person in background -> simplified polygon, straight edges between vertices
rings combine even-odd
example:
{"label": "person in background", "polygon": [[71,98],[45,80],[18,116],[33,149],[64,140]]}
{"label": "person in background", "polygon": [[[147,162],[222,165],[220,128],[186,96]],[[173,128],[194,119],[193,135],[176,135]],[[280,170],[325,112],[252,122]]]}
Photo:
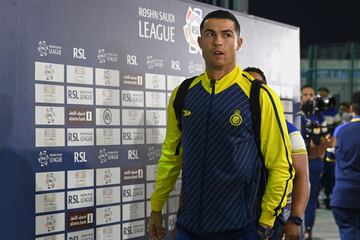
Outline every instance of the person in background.
{"label": "person in background", "polygon": [[351,121],[352,117],[351,107],[349,103],[345,102],[341,102],[343,103],[340,103],[339,110],[340,117],[341,119],[341,123],[343,124]]}
{"label": "person in background", "polygon": [[[269,239],[274,240],[282,239],[283,234],[287,240],[294,240],[303,239],[303,235],[301,229],[301,227],[304,216],[305,209],[309,198],[310,187],[309,178],[307,153],[305,143],[298,129],[292,124],[286,120],[287,127],[292,147],[291,155],[295,172],[295,176],[293,182],[293,188],[292,193],[288,196],[288,200],[287,204],[284,208],[282,214],[277,217],[274,227],[274,235]],[[265,75],[261,69],[254,67],[248,67],[243,70],[247,72],[255,78],[260,80],[267,84],[267,81]]]}
{"label": "person in background", "polygon": [[[324,172],[321,178],[321,184],[324,190],[325,197],[324,202],[327,209],[331,208],[330,207],[330,203],[332,191],[334,184],[335,180],[334,176],[335,166],[335,161],[334,148],[328,148],[325,155],[324,168]],[[327,126],[328,132],[332,134],[336,126],[340,125],[341,119],[337,109],[335,108],[336,104],[335,98],[330,96],[329,88],[324,87],[318,88],[318,95],[323,99],[327,99],[328,103],[326,107],[322,112],[325,118]]]}
{"label": "person in background", "polygon": [[327,127],[325,119],[322,113],[318,111],[315,105],[315,91],[310,85],[306,85],[301,88],[301,107],[302,111],[301,122],[301,132],[306,144],[308,153],[310,182],[311,186],[309,200],[305,212],[305,239],[312,239],[312,231],[315,221],[317,202],[317,198],[320,187],[320,181],[324,166],[323,162],[327,148],[332,146],[330,137],[326,136],[327,132]]}
{"label": "person in background", "polygon": [[264,194],[261,194],[261,216],[255,220],[251,206],[259,195],[253,183],[261,171],[259,167],[260,155],[253,130],[249,105],[250,88],[253,78],[242,70],[236,63],[236,52],[241,48],[240,26],[235,16],[228,11],[218,10],[206,15],[200,25],[200,36],[198,40],[206,66],[205,72],[192,80],[184,100],[181,119],[177,120],[173,103],[179,87],[173,91],[168,108],[168,116],[166,136],[162,148],[162,153],[158,163],[158,173],[156,178],[155,189],[151,196],[151,212],[148,224],[148,230],[152,240],[165,238],[165,230],[162,224],[162,210],[177,179],[180,172],[182,172],[181,203],[176,222],[176,238],[185,240],[194,239],[248,240],[267,239],[272,233],[272,225],[286,203],[287,195],[292,187],[293,169],[290,156],[291,144],[286,128],[282,105],[279,98],[272,90],[265,86],[260,90],[260,104],[262,119],[266,119],[261,125],[260,133],[262,153],[269,175]]}
{"label": "person in background", "polygon": [[355,92],[352,97],[352,109],[353,117],[351,122],[341,125],[336,128],[334,133],[336,146],[335,147],[336,164],[335,171],[335,185],[333,191],[333,196],[331,202],[332,209],[335,220],[340,232],[340,236],[342,240],[360,240],[360,92]]}

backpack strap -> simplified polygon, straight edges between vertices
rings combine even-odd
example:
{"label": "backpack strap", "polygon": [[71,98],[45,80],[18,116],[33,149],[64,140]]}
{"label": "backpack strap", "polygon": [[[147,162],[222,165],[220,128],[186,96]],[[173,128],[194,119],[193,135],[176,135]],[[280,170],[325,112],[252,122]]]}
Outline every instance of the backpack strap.
{"label": "backpack strap", "polygon": [[261,118],[260,97],[260,89],[263,83],[261,80],[256,79],[252,81],[250,93],[250,107],[252,118],[252,126],[255,136],[256,143],[261,157],[263,162],[265,165],[263,157],[261,153],[260,129],[261,123]]}
{"label": "backpack strap", "polygon": [[193,81],[197,76],[191,78],[189,78],[183,81],[180,85],[176,94],[173,104],[174,109],[177,121],[178,121],[178,127],[181,131],[182,130],[181,119],[184,103],[188,90],[190,86]]}

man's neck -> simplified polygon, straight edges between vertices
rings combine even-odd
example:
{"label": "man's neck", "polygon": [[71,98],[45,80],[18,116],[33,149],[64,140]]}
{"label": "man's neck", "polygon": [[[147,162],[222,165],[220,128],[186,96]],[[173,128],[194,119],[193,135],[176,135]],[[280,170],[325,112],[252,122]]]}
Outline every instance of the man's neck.
{"label": "man's neck", "polygon": [[214,80],[218,80],[222,78],[233,70],[236,66],[236,65],[233,66],[229,68],[223,69],[211,69],[207,68],[206,71],[208,78]]}

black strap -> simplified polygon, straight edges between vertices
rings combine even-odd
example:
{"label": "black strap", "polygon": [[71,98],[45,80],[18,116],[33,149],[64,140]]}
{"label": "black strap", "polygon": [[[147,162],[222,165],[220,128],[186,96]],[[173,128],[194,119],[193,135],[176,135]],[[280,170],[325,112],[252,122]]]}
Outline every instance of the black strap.
{"label": "black strap", "polygon": [[183,81],[180,85],[177,92],[174,100],[173,105],[175,112],[176,118],[178,122],[178,127],[181,131],[182,129],[181,120],[182,112],[184,105],[185,99],[189,88],[192,82],[197,76],[191,78],[189,78]]}
{"label": "black strap", "polygon": [[260,80],[256,79],[252,81],[252,83],[250,93],[250,107],[252,118],[252,127],[255,135],[255,139],[259,150],[259,153],[261,153],[260,130],[261,122],[261,118],[260,97],[260,91],[261,85],[264,83]]}

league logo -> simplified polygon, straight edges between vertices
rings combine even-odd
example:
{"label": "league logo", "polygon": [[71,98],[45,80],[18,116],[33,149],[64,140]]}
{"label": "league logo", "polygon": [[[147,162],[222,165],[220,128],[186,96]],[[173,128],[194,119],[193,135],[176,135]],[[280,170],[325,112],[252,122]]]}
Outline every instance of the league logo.
{"label": "league logo", "polygon": [[191,9],[193,8],[189,7],[186,16],[186,23],[183,27],[184,34],[186,40],[189,45],[189,52],[193,54],[201,53],[201,50],[197,42],[197,39],[200,35],[200,24],[202,20],[202,10],[198,8]]}
{"label": "league logo", "polygon": [[98,52],[98,56],[97,56],[99,60],[100,63],[102,64],[106,62],[106,58],[107,56],[105,50],[106,49],[99,49]]}
{"label": "league logo", "polygon": [[100,161],[100,163],[106,163],[108,158],[108,154],[106,150],[107,149],[102,149],[99,151],[99,155],[98,158]]}
{"label": "league logo", "polygon": [[40,54],[40,56],[47,56],[49,47],[48,48],[48,43],[47,45],[46,41],[39,41],[39,44],[38,51]]}
{"label": "league logo", "polygon": [[46,166],[47,166],[47,165],[49,162],[49,156],[46,151],[41,151],[39,154],[38,160],[41,166],[41,167]]}

